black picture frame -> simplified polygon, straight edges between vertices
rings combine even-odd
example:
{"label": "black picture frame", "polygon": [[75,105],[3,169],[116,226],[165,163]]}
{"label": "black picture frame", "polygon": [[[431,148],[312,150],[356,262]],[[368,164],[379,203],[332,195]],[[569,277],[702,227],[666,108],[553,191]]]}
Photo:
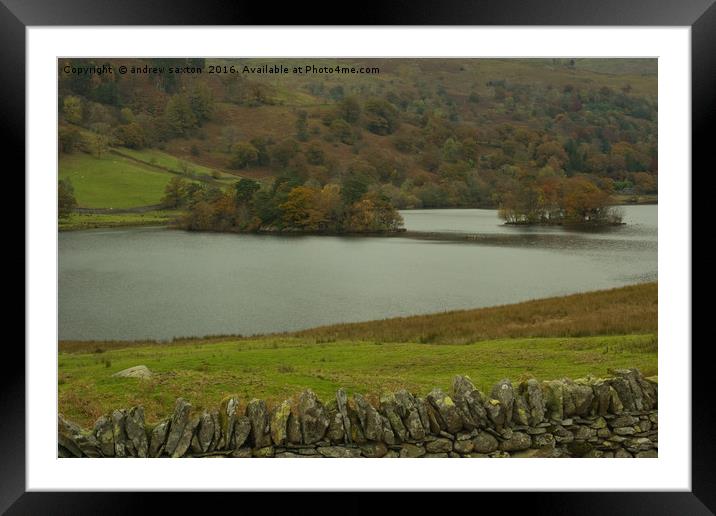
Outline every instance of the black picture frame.
{"label": "black picture frame", "polygon": [[[716,6],[712,0],[604,0],[597,2],[570,0],[443,0],[439,3],[422,0],[377,3],[367,2],[339,11],[336,5],[289,3],[276,4],[204,0],[200,3],[188,0],[127,0],[120,2],[109,0],[0,0],[0,61],[4,78],[0,82],[3,126],[7,132],[2,144],[5,156],[15,158],[15,171],[25,168],[25,29],[30,26],[99,25],[378,25],[645,26],[691,26],[692,120],[692,167],[707,170],[709,151],[707,124],[716,112]],[[512,510],[558,514],[713,514],[716,509],[715,441],[711,424],[715,412],[708,383],[710,362],[706,356],[708,347],[692,347],[692,409],[692,458],[692,491],[686,492],[599,493],[530,493],[498,498]],[[25,354],[7,341],[4,361],[14,365],[3,370],[0,386],[0,510],[9,514],[70,514],[127,513],[147,508],[149,501],[159,500],[166,511],[186,503],[186,494],[88,493],[49,493],[25,492]],[[351,502],[352,494],[342,499],[347,510],[362,505]]]}

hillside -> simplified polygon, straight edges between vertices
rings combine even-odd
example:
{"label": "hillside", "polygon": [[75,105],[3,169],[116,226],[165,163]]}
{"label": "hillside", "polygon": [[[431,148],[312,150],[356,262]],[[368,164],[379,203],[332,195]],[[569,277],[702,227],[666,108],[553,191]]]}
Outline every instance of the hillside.
{"label": "hillside", "polygon": [[[257,216],[268,225],[281,225],[279,207],[293,187],[305,186],[316,190],[335,183],[350,203],[371,192],[397,208],[438,207],[495,207],[508,204],[529,218],[533,191],[547,193],[571,178],[586,178],[592,187],[609,194],[644,195],[657,192],[657,98],[656,59],[432,59],[268,60],[166,59],[129,60],[113,59],[106,62],[114,68],[156,66],[162,73],[64,73],[105,63],[88,60],[60,60],[59,103],[60,178],[69,178],[75,189],[79,207],[123,207],[157,203],[169,178],[157,174],[173,168],[209,187],[224,188],[240,177],[253,179],[273,198]],[[268,73],[275,66],[307,66],[311,73]],[[108,164],[107,151],[139,156],[141,163],[114,159]],[[180,66],[202,73],[169,74],[167,69]],[[369,71],[365,73],[344,73],[335,70],[336,65]],[[186,206],[197,202],[197,195],[181,200]],[[204,194],[202,200],[215,201],[219,194]],[[586,183],[575,183],[583,192]]]}

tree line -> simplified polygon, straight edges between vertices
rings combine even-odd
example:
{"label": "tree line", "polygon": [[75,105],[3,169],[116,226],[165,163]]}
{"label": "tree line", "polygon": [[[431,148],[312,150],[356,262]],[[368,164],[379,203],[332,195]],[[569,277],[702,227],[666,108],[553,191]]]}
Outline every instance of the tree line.
{"label": "tree line", "polygon": [[277,181],[269,186],[263,185],[256,181],[244,178],[223,190],[200,183],[189,182],[179,177],[174,177],[168,183],[162,203],[168,208],[181,208],[185,210],[177,225],[187,230],[237,232],[302,232],[325,233],[374,233],[400,231],[404,220],[387,198],[374,191],[361,192],[356,190],[342,189],[341,185],[332,183],[319,187],[300,185]]}

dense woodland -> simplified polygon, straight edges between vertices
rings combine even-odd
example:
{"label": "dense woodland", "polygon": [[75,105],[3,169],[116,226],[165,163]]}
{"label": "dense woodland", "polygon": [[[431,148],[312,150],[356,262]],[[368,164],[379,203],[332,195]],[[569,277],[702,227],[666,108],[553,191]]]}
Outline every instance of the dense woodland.
{"label": "dense woodland", "polygon": [[[232,60],[168,59],[91,61],[59,60],[59,153],[86,153],[99,156],[113,148],[160,149],[185,161],[237,175],[233,185],[222,188],[180,177],[169,180],[163,205],[184,210],[183,225],[189,229],[232,231],[285,230],[340,232],[392,231],[403,223],[396,209],[462,207],[496,207],[508,223],[550,223],[619,222],[608,207],[614,194],[657,194],[657,115],[656,60],[520,59],[443,59],[343,60],[339,63],[380,69],[366,74],[322,73],[298,74],[242,73],[243,66],[281,63],[291,68],[293,60]],[[164,73],[63,73],[66,66],[78,68],[103,64],[164,67]],[[206,73],[211,65],[233,66],[236,73]],[[59,195],[71,204],[71,185],[63,184]],[[202,68],[203,73],[168,73],[168,66],[182,70]],[[337,60],[314,60],[315,65],[336,64]]]}

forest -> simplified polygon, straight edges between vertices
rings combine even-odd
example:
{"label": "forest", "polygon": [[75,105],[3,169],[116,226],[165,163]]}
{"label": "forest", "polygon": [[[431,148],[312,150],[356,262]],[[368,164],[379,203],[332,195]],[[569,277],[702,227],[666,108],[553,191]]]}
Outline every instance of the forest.
{"label": "forest", "polygon": [[[270,74],[246,71],[279,66],[291,70],[291,59],[190,59],[59,60],[59,89],[60,215],[70,213],[83,200],[73,198],[71,180],[62,176],[63,164],[82,154],[99,160],[111,153],[161,152],[177,161],[163,188],[161,206],[182,211],[180,226],[194,230],[352,232],[396,231],[402,225],[398,209],[466,207],[497,208],[507,223],[534,224],[619,223],[618,212],[610,208],[616,196],[654,195],[658,192],[656,59],[317,59],[300,65],[315,72]],[[338,65],[370,73],[318,73]],[[122,64],[143,73],[106,73]],[[169,73],[170,69],[188,69],[195,73]],[[103,71],[99,73],[65,73],[69,70]]]}

